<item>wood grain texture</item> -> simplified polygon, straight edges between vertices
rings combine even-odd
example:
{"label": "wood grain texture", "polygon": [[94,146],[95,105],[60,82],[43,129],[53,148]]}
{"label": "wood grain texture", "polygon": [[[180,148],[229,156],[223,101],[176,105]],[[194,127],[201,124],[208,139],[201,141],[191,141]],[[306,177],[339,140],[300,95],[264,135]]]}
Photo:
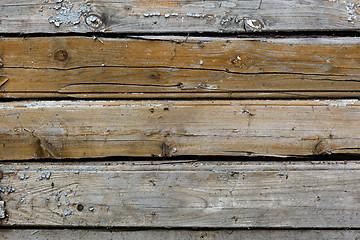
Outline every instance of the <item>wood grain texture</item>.
{"label": "wood grain texture", "polygon": [[268,156],[297,156],[339,153],[360,154],[359,132],[360,102],[356,100],[298,100],[288,101],[284,100],[272,101],[227,101],[40,101],[6,102],[0,103],[0,160],[10,160],[52,158],[91,158],[113,156],[169,156],[192,155]]}
{"label": "wood grain texture", "polygon": [[112,227],[207,227],[244,228],[248,227],[273,228],[359,228],[360,205],[359,200],[360,163],[355,161],[336,162],[332,161],[324,162],[297,161],[293,162],[241,162],[237,161],[225,162],[220,157],[217,162],[151,162],[147,161],[105,162],[46,162],[2,163],[1,168],[5,175],[0,183],[3,188],[12,188],[14,192],[0,192],[1,197],[6,203],[8,217],[0,221],[2,226],[13,226]]}
{"label": "wood grain texture", "polygon": [[211,97],[232,98],[244,97],[249,98],[290,98],[331,97],[341,98],[360,97],[360,38],[304,38],[276,39],[258,38],[254,39],[158,37],[138,37],[139,39],[126,39],[72,37],[20,38],[1,38],[0,43],[0,56],[2,63],[0,70],[0,97],[42,98],[47,97],[101,98],[207,98]]}
{"label": "wood grain texture", "polygon": [[52,0],[47,3],[36,0],[22,0],[14,2],[13,0],[2,0],[0,6],[0,32],[15,33],[30,33],[39,32],[44,33],[75,32],[79,33],[90,32],[111,32],[115,33],[124,32],[140,33],[189,32],[250,32],[254,31],[341,30],[359,30],[360,26],[358,15],[358,0],[310,0],[306,1],[296,0],[253,0],[237,1],[233,0],[223,1],[200,1],[196,0],[184,1],[166,0],[162,1],[128,0],[67,0],[59,4]]}
{"label": "wood grain texture", "polygon": [[68,230],[70,229],[61,230],[51,229],[53,230],[35,229],[0,229],[0,232],[3,240],[24,239],[49,240],[47,239],[71,240],[75,239],[82,240],[96,240],[100,239],[127,240],[139,239],[146,240],[151,240],[155,239],[162,240],[176,239],[187,240],[197,240],[201,239],[208,240],[214,240],[223,239],[236,240],[240,239],[244,240],[263,239],[273,240],[284,239],[289,239],[306,240],[310,239],[327,240],[350,239],[356,239],[360,237],[360,232],[357,230],[233,230],[168,230],[84,230]]}

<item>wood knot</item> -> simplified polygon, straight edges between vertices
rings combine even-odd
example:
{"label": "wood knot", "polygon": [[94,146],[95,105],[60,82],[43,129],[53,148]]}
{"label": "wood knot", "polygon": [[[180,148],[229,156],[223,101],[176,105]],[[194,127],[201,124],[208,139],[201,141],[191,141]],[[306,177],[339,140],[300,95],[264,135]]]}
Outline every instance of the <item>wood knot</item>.
{"label": "wood knot", "polygon": [[160,145],[161,151],[161,155],[159,156],[164,157],[170,157],[174,155],[172,154],[175,154],[178,150],[177,148],[172,146],[168,143],[165,141]]}
{"label": "wood knot", "polygon": [[264,27],[264,23],[260,20],[259,19],[245,18],[244,21],[244,25],[245,31],[258,32],[262,31]]}
{"label": "wood knot", "polygon": [[161,77],[160,73],[153,73],[149,75],[149,78],[158,80],[162,78]]}
{"label": "wood knot", "polygon": [[235,56],[237,57],[234,57],[230,59],[230,63],[237,67],[239,67],[242,60],[243,59],[239,56]]}
{"label": "wood knot", "polygon": [[316,144],[315,144],[313,152],[316,155],[324,154],[328,153],[327,144],[325,140],[321,140],[321,141]]}
{"label": "wood knot", "polygon": [[55,53],[54,57],[56,60],[61,61],[66,61],[68,59],[68,55],[67,51],[63,50],[59,50]]}
{"label": "wood knot", "polygon": [[102,18],[100,16],[93,14],[91,14],[87,17],[86,17],[85,21],[88,26],[94,29],[98,29],[103,26],[104,22]]}

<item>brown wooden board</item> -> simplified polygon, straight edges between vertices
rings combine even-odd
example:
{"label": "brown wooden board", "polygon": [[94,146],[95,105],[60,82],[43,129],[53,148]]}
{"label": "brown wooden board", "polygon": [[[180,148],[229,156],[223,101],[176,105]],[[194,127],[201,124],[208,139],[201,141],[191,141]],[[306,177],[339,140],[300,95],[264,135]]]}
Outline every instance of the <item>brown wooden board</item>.
{"label": "brown wooden board", "polygon": [[221,157],[212,162],[158,162],[154,161],[98,162],[28,162],[16,163],[6,162],[1,164],[1,170],[5,173],[0,185],[4,188],[11,188],[10,192],[0,193],[1,198],[6,202],[7,218],[0,221],[2,227],[19,226],[99,227],[165,227],[256,228],[360,228],[358,218],[360,211],[359,195],[360,167],[359,162],[345,161],[337,162],[333,161],[321,162],[300,161],[290,162],[224,162]]}
{"label": "brown wooden board", "polygon": [[149,0],[69,0],[59,1],[51,0],[47,1],[39,0],[2,0],[0,4],[0,32],[7,33],[65,33],[70,32],[83,33],[87,32],[138,33],[191,32],[214,32],[218,33],[229,32],[278,31],[301,31],[360,30],[359,11],[359,0],[309,0],[305,1],[297,0],[250,0],[238,1],[234,0],[220,1],[203,1],[193,0],[185,1],[165,0],[161,1]]}
{"label": "brown wooden board", "polygon": [[258,38],[252,39],[220,38],[138,37],[141,39],[128,39],[72,37],[47,37],[45,38],[1,38],[0,43],[0,56],[2,63],[0,70],[0,97],[41,98],[51,97],[98,98],[220,98],[289,98],[334,97],[339,98],[360,97],[360,38],[301,38],[279,39]]}
{"label": "brown wooden board", "polygon": [[6,102],[0,103],[0,160],[10,160],[52,158],[62,159],[69,158],[91,158],[113,156],[163,156],[202,155],[257,156],[298,156],[340,153],[360,154],[360,101],[348,99],[346,100],[306,100],[228,101],[73,101],[38,101]]}

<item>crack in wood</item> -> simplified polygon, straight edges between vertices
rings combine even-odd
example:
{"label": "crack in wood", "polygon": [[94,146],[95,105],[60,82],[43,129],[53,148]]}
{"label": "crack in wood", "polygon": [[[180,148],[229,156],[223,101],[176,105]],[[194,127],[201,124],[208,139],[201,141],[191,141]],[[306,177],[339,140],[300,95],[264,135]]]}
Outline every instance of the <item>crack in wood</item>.
{"label": "crack in wood", "polygon": [[[136,69],[170,69],[189,70],[210,71],[219,72],[223,72],[232,74],[247,75],[277,75],[275,74],[284,75],[291,75],[312,76],[343,77],[347,77],[350,75],[338,74],[312,73],[290,72],[280,72],[282,71],[274,72],[240,72],[232,71],[227,68],[223,69],[201,68],[182,67],[172,66],[133,66],[117,65],[119,66],[111,65],[104,66],[83,66],[68,68],[58,68],[48,67],[44,68],[34,67],[14,67],[16,66],[8,67],[3,68],[16,69],[21,69],[44,70],[49,70],[68,71],[81,69],[102,68],[113,68]],[[356,79],[351,81],[357,81]],[[316,80],[315,78],[311,80]],[[336,80],[339,81],[341,80]]]}

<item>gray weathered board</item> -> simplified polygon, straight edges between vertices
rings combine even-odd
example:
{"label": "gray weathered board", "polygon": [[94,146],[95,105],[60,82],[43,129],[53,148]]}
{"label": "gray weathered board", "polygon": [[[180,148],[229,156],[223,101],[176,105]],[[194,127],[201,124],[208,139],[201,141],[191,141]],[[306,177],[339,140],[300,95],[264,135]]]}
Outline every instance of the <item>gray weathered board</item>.
{"label": "gray weathered board", "polygon": [[245,240],[264,239],[271,240],[286,239],[307,240],[311,239],[322,240],[356,239],[360,237],[360,230],[273,230],[238,230],[234,229],[230,230],[186,230],[182,229],[172,230],[161,230],[157,229],[147,230],[98,230],[76,230],[62,229],[64,230],[54,229],[49,230],[43,229],[35,229],[0,229],[0,232],[2,240],[24,239],[49,240],[49,239],[56,240],[97,240],[101,239],[124,240],[171,240],[175,239],[184,240],[226,240]]}
{"label": "gray weathered board", "polygon": [[114,156],[163,156],[199,155],[258,156],[297,156],[340,153],[360,154],[360,102],[356,99],[344,100],[238,100],[230,101],[225,100],[187,101],[114,101],[21,101],[0,103],[0,160],[9,160],[55,158],[59,159],[74,158],[90,158]]}
{"label": "gray weathered board", "polygon": [[332,97],[341,98],[360,97],[360,37],[294,38],[277,39],[263,38],[230,38],[147,36],[139,36],[135,38],[110,38],[70,37],[0,38],[0,98],[47,98],[52,97],[61,98],[65,97],[82,98],[231,98],[291,98]]}
{"label": "gray weathered board", "polygon": [[45,1],[41,0],[2,0],[0,4],[0,33],[27,33],[40,32],[44,33],[75,32],[81,33],[98,31],[103,32],[159,33],[170,32],[227,32],[280,31],[315,30],[359,30],[360,25],[358,8],[359,0],[255,0],[200,1],[196,0],[184,1],[167,0],[159,1],[151,0],[147,1],[141,0],[65,0],[58,3],[54,0]]}
{"label": "gray weathered board", "polygon": [[0,184],[6,191],[0,192],[0,196],[6,203],[8,217],[0,221],[1,226],[45,226],[80,227],[210,227],[243,228],[247,227],[268,228],[359,228],[360,203],[359,199],[360,163],[356,161],[336,161],[314,162],[307,161],[281,162],[232,161],[227,162],[218,157],[218,161],[208,162],[185,161],[181,162],[147,161],[73,162],[5,162],[1,164],[0,170],[3,174]]}

